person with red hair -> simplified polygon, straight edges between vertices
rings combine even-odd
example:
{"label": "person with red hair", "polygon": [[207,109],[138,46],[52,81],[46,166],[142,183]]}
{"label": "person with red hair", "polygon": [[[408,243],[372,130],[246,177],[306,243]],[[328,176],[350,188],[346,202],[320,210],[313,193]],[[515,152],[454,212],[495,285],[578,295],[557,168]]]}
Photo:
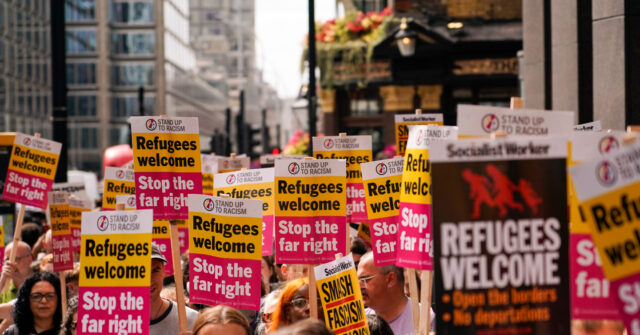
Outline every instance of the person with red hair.
{"label": "person with red hair", "polygon": [[[309,283],[308,278],[300,278],[290,282],[283,288],[282,293],[272,317],[272,324],[269,330],[270,333],[279,329],[310,317],[309,292]],[[320,316],[322,313],[321,305],[318,303],[318,315]]]}

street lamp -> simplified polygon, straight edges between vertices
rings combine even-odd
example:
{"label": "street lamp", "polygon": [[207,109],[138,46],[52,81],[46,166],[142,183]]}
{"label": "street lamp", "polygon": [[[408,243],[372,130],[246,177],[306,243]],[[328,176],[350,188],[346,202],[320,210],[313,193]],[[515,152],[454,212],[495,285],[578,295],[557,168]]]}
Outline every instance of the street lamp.
{"label": "street lamp", "polygon": [[413,31],[408,29],[408,25],[407,18],[403,18],[400,25],[400,29],[395,35],[395,39],[397,43],[400,53],[404,57],[409,57],[413,56],[415,52],[416,38],[417,34]]}

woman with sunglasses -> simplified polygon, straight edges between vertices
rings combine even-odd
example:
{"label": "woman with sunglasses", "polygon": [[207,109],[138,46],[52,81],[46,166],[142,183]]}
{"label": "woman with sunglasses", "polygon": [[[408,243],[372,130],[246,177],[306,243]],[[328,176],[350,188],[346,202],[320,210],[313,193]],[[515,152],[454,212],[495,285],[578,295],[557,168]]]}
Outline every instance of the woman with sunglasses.
{"label": "woman with sunglasses", "polygon": [[54,274],[47,272],[43,272],[33,274],[27,278],[18,291],[17,298],[13,311],[13,317],[15,324],[5,331],[2,335],[57,335],[59,331],[62,318],[60,295],[60,281]]}
{"label": "woman with sunglasses", "polygon": [[[268,331],[271,332],[305,319],[310,318],[309,291],[309,285],[308,278],[300,278],[290,282],[283,288],[279,301],[273,314],[272,315],[272,324]],[[323,319],[323,313],[319,298],[318,300],[318,315],[319,319]]]}

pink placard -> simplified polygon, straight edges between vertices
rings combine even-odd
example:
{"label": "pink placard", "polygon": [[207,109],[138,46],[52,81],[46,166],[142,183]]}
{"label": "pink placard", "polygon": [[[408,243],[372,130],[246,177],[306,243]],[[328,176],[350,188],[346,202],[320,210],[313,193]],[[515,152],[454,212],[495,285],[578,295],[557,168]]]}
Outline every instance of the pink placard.
{"label": "pink placard", "polygon": [[347,216],[348,222],[362,222],[367,221],[368,218],[366,209],[365,194],[363,183],[351,183],[347,182],[346,186],[347,202]]}
{"label": "pink placard", "polygon": [[79,289],[79,304],[76,330],[78,335],[109,334],[117,335],[124,334],[149,334],[150,312],[150,294],[149,287],[81,287]]}
{"label": "pink placard", "polygon": [[595,320],[600,320],[604,319],[613,320],[620,320],[620,314],[611,296],[610,283],[605,277],[602,270],[598,254],[594,244],[589,234],[571,234],[570,239],[570,255],[571,295],[572,319]]}
{"label": "pink placard", "polygon": [[80,252],[81,240],[81,228],[77,227],[71,227],[71,239],[72,251],[75,252]]}
{"label": "pink placard", "polygon": [[630,335],[640,335],[640,273],[638,273],[612,282],[611,281],[612,297],[618,307],[619,312],[627,330]]}
{"label": "pink placard", "polygon": [[420,204],[401,202],[399,206],[400,215],[398,221],[396,264],[401,267],[406,267],[423,270],[433,270],[433,251],[432,222],[431,204]]}
{"label": "pink placard", "polygon": [[73,260],[72,239],[72,235],[68,234],[62,235],[52,235],[53,263],[53,271],[56,272],[69,270],[73,270]]}
{"label": "pink placard", "polygon": [[179,243],[180,253],[183,254],[187,252],[189,248],[189,231],[188,227],[179,227],[178,230],[178,237]]}
{"label": "pink placard", "polygon": [[215,306],[220,304],[240,309],[260,310],[259,298],[261,286],[260,282],[261,260],[256,260],[219,258],[214,256],[190,253],[189,257],[190,263],[190,302]]}
{"label": "pink placard", "polygon": [[2,200],[14,202],[36,207],[43,209],[47,207],[48,201],[48,192],[51,188],[53,184],[53,180],[40,177],[11,170],[8,170],[3,193],[2,196]]}
{"label": "pink placard", "polygon": [[344,253],[346,248],[346,217],[328,216],[319,216],[315,217],[278,217],[276,232],[276,259],[278,263],[297,264],[317,264],[329,262],[335,259],[335,253]]}
{"label": "pink placard", "polygon": [[171,242],[170,238],[153,238],[152,244],[157,245],[160,251],[167,260],[167,264],[165,264],[164,271],[166,276],[173,275],[173,261],[171,253]]}
{"label": "pink placard", "polygon": [[189,194],[202,193],[202,177],[201,173],[185,172],[178,173],[170,172],[135,172],[136,201],[137,209],[154,209],[154,220],[188,219],[188,209],[186,202]]}
{"label": "pink placard", "polygon": [[393,216],[391,217],[385,217],[369,221],[369,226],[371,241],[371,248],[373,253],[375,266],[380,266],[393,265],[396,260],[397,239],[398,221],[398,216]]}
{"label": "pink placard", "polygon": [[273,224],[274,220],[274,215],[267,215],[263,217],[263,224],[262,247],[262,256],[268,256],[273,254],[273,238],[274,230],[273,232],[274,226]]}

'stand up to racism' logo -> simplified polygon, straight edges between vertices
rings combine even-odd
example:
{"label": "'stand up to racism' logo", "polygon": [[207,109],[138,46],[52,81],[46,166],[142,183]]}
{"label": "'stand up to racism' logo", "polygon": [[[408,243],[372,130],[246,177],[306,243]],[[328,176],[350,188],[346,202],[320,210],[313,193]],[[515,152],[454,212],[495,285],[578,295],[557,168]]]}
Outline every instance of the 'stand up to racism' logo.
{"label": "'stand up to racism' logo", "polygon": [[[499,211],[499,217],[505,217],[508,213],[508,209],[515,209],[522,213],[527,206],[532,214],[537,214],[539,210],[539,205],[544,201],[533,188],[530,182],[521,178],[516,185],[499,168],[492,164],[488,164],[484,169],[489,178],[481,174],[476,174],[470,169],[464,169],[462,172],[462,178],[469,184],[469,198],[473,200],[473,212],[470,217],[477,220],[480,216],[483,203],[490,208],[497,208]],[[514,196],[517,192],[520,196],[522,202],[517,200]]]}
{"label": "'stand up to racism' logo", "polygon": [[212,199],[210,198],[206,198],[203,203],[203,207],[208,211],[212,211],[214,208],[214,204]]}
{"label": "'stand up to racism' logo", "polygon": [[288,169],[289,173],[292,174],[297,174],[300,170],[300,166],[297,162],[293,162],[289,164]]}
{"label": "'stand up to racism' logo", "polygon": [[483,117],[481,122],[482,128],[485,132],[490,133],[497,130],[499,127],[499,121],[498,117],[494,114],[488,114]]}
{"label": "'stand up to racism' logo", "polygon": [[156,120],[152,119],[148,119],[145,124],[147,129],[151,131],[155,130],[157,126],[157,124]]}
{"label": "'stand up to racism' logo", "polygon": [[133,208],[137,207],[136,206],[136,201],[135,196],[131,196],[127,199],[127,203],[128,207]]}
{"label": "'stand up to racism' logo", "polygon": [[116,177],[119,179],[123,179],[124,177],[124,171],[122,170],[117,170],[116,173]]}
{"label": "'stand up to racism' logo", "polygon": [[29,146],[30,142],[31,144],[31,139],[29,137],[25,137],[23,141],[23,143],[25,146]]}
{"label": "'stand up to racism' logo", "polygon": [[619,143],[615,137],[610,135],[601,139],[598,146],[599,148],[600,153],[604,154],[609,152],[612,150],[619,148]]}
{"label": "'stand up to racism' logo", "polygon": [[235,174],[230,174],[226,179],[227,184],[231,184],[235,183],[236,179],[236,178]]}
{"label": "'stand up to racism' logo", "polygon": [[333,148],[335,143],[333,139],[329,138],[328,138],[324,140],[323,144],[326,149],[330,149]]}
{"label": "'stand up to racism' logo", "polygon": [[605,160],[598,164],[596,168],[596,172],[597,178],[600,183],[605,186],[609,186],[615,183],[617,176],[617,172],[615,168],[611,162]]}
{"label": "'stand up to racism' logo", "polygon": [[100,231],[104,231],[108,228],[109,222],[108,218],[107,217],[103,215],[104,216],[100,216],[97,221],[97,226]]}
{"label": "'stand up to racism' logo", "polygon": [[379,175],[384,175],[387,173],[388,169],[388,168],[385,163],[380,163],[376,165],[376,173]]}

